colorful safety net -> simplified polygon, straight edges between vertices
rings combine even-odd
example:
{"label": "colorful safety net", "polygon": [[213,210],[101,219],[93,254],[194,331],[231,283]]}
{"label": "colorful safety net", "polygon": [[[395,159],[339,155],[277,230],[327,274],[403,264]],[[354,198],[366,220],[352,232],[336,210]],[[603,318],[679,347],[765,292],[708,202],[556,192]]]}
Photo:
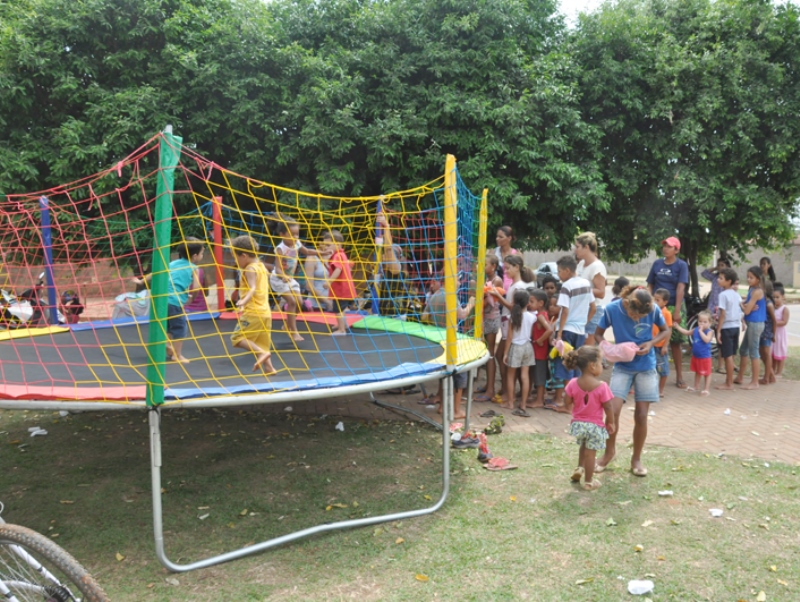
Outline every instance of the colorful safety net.
{"label": "colorful safety net", "polygon": [[[413,189],[371,197],[343,198],[293,190],[234,173],[182,145],[180,139],[164,132],[109,168],[76,182],[33,194],[10,195],[0,206],[0,289],[0,400],[101,401],[171,403],[192,400],[250,398],[268,401],[277,392],[337,389],[457,370],[486,356],[475,312],[458,311],[482,288],[485,247],[485,197],[476,196],[463,184],[454,161],[441,178]],[[238,301],[245,300],[253,282],[233,244],[246,238],[254,243],[252,256],[265,270],[259,284],[268,283],[265,304],[272,320],[254,328],[267,331],[272,372],[257,364],[261,355],[240,341],[247,335]]]}

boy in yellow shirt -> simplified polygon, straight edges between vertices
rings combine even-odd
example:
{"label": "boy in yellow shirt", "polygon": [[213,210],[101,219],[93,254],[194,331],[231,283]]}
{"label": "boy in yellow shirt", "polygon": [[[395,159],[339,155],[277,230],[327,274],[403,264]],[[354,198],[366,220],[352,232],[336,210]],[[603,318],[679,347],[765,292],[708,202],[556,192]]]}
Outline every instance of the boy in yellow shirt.
{"label": "boy in yellow shirt", "polygon": [[234,257],[241,272],[239,298],[235,305],[243,310],[231,339],[233,346],[251,350],[258,357],[252,371],[262,370],[268,375],[276,372],[271,360],[271,311],[269,305],[269,291],[268,287],[269,277],[266,267],[258,258],[258,244],[252,237],[244,235],[232,239],[231,244]]}

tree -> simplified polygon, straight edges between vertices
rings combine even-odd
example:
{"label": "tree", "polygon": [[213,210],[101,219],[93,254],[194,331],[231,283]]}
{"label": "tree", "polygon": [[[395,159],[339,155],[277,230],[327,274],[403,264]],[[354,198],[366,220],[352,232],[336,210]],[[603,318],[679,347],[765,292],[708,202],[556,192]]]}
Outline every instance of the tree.
{"label": "tree", "polygon": [[587,223],[597,230],[610,254],[617,257],[641,256],[665,237],[677,233],[692,271],[692,286],[697,293],[697,263],[715,250],[728,254],[740,254],[755,246],[777,246],[790,241],[800,193],[800,129],[796,116],[800,107],[800,84],[797,63],[800,28],[797,9],[793,5],[775,6],[768,0],[620,0],[583,19],[571,42],[581,70],[582,105],[585,119],[600,129],[604,181],[612,198],[609,211],[592,211]]}

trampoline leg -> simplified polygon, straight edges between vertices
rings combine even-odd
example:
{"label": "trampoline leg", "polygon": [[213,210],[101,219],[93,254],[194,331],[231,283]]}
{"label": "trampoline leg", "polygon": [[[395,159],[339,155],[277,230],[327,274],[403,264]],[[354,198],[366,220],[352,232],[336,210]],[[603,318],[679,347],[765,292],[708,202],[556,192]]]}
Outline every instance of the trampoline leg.
{"label": "trampoline leg", "polygon": [[[151,451],[151,467],[154,535],[157,559],[169,570],[175,572],[186,572],[223,563],[288,543],[303,538],[322,533],[408,519],[434,513],[442,507],[449,493],[450,479],[450,434],[448,428],[442,428],[442,491],[439,499],[431,506],[415,510],[405,511],[371,517],[321,524],[236,550],[188,564],[176,564],[169,560],[165,555],[163,528],[163,513],[161,487],[161,468],[162,464],[161,441],[161,412],[159,408],[150,408],[149,413],[149,428]],[[445,397],[444,412],[452,417],[452,379],[448,376],[443,384]]]}
{"label": "trampoline leg", "polygon": [[468,384],[466,393],[465,410],[464,432],[467,433],[470,431],[470,420],[472,405],[474,378],[475,371],[471,369],[468,373]]}

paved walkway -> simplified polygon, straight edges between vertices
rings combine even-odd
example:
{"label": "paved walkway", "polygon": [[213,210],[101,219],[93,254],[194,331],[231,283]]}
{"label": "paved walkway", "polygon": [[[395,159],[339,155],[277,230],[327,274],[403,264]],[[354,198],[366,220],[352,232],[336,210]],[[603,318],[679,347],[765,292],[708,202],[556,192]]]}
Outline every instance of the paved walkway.
{"label": "paved walkway", "polygon": [[[710,453],[777,461],[800,465],[800,382],[784,381],[753,391],[738,390],[727,392],[715,391],[707,398],[668,385],[665,398],[651,408],[654,415],[649,417],[648,445],[657,445]],[[342,398],[319,401],[298,402],[291,404],[293,413],[340,415],[371,420],[393,420],[406,415],[382,408],[372,402],[366,394],[348,399]],[[543,433],[566,437],[570,416],[543,409],[531,410],[531,418],[515,417],[505,410],[506,432]],[[379,394],[378,398],[389,403],[409,408],[433,418],[439,418],[434,409],[418,404],[422,396],[418,393],[407,395]],[[633,427],[632,404],[628,403],[622,412],[619,445],[624,446],[630,441]],[[489,409],[500,410],[498,405],[490,403],[474,403],[471,414],[471,427],[482,428],[489,420],[478,415]],[[283,405],[271,411],[284,411]]]}

